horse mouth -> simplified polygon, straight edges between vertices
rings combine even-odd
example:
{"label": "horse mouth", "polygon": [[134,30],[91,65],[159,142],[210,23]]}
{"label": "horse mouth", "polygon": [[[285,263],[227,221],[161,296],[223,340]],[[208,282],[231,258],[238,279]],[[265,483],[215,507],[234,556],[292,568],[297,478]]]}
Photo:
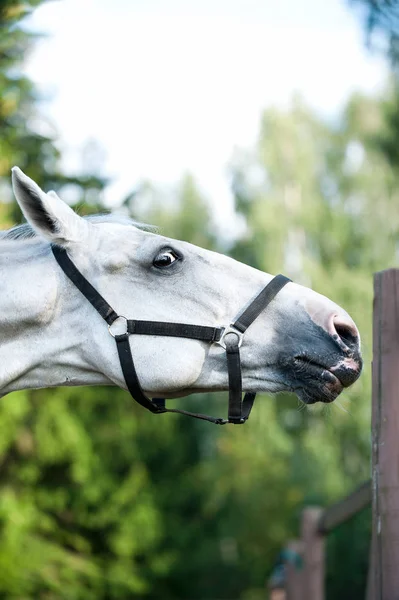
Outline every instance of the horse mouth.
{"label": "horse mouth", "polygon": [[[335,367],[330,367],[306,356],[296,356],[293,362],[293,372],[292,389],[305,404],[313,404],[317,402],[330,403],[334,401],[346,386],[337,375],[331,370]],[[351,382],[358,378],[357,374]]]}

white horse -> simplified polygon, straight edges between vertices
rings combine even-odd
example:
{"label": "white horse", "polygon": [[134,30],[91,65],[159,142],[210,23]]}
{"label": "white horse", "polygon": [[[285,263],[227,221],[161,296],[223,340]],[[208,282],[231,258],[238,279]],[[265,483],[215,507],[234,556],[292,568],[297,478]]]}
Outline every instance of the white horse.
{"label": "white horse", "polygon": [[[130,318],[218,327],[230,325],[242,308],[248,305],[273,277],[223,255],[153,233],[126,219],[108,215],[91,218],[81,218],[53,192],[45,193],[16,166],[13,170],[13,186],[16,198],[28,223],[0,233],[1,305],[0,395],[16,390],[60,386],[112,384],[127,389],[114,341],[101,317],[59,268],[51,249],[54,245],[64,249],[77,267],[118,313]],[[359,333],[353,321],[343,309],[325,297],[290,281],[250,327],[241,341],[242,388],[249,392],[293,391],[305,402],[331,402],[345,388],[357,379],[361,370],[360,342]],[[224,349],[220,345],[192,339],[146,335],[129,337],[140,386],[149,395],[170,398],[198,392],[228,389],[229,383]]]}

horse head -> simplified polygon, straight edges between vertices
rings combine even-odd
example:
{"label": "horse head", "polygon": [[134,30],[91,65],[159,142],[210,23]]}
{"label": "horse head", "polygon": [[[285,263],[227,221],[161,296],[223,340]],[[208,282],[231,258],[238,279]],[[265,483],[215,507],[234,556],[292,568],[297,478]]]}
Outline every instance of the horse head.
{"label": "horse head", "polygon": [[[51,247],[62,248],[80,272],[121,316],[154,322],[182,323],[215,328],[223,332],[274,277],[220,254],[146,230],[128,219],[105,216],[89,219],[80,217],[53,192],[46,193],[18,169],[13,169],[13,185],[16,198],[29,224],[3,233],[0,241],[2,248],[0,266],[4,271],[2,281],[7,282],[7,268],[13,283],[5,287],[5,301],[10,310],[9,321],[13,325],[4,331],[24,359],[17,360],[10,377],[0,382],[4,394],[15,389],[60,385],[111,384],[127,388],[114,342],[105,323],[82,294],[65,276],[54,259]],[[355,324],[345,311],[326,297],[293,282],[288,282],[269,303],[239,340],[243,389],[249,392],[293,391],[306,403],[333,401],[344,388],[352,384],[361,372],[360,336]],[[224,344],[170,335],[147,335],[129,337],[129,348],[134,356],[137,376],[143,390],[152,396],[175,397],[198,392],[229,389]],[[25,309],[18,308],[18,299]]]}

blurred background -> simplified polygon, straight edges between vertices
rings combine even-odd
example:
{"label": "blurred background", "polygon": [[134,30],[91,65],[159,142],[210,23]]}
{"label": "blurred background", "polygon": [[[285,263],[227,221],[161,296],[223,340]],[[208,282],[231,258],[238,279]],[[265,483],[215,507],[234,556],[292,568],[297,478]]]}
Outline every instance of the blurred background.
{"label": "blurred background", "polygon": [[[399,245],[399,12],[396,0],[279,0],[190,0],[113,0],[63,0],[59,2],[0,0],[0,226],[6,228],[22,219],[10,190],[10,168],[16,163],[47,190],[54,189],[82,214],[113,210],[159,226],[163,234],[227,253],[269,273],[281,272],[337,301],[354,317],[363,337],[365,365],[363,377],[330,407],[303,407],[294,396],[260,397],[246,427],[217,427],[174,415],[155,417],[136,405],[125,392],[112,388],[76,388],[13,393],[0,402],[0,597],[22,599],[259,600],[269,598],[266,583],[280,549],[288,539],[297,536],[300,510],[307,504],[329,505],[369,477],[372,272],[397,265]],[[366,510],[327,538],[327,600],[364,599],[370,534],[370,514]],[[219,396],[198,396],[184,400],[184,408],[221,415],[227,406]]]}

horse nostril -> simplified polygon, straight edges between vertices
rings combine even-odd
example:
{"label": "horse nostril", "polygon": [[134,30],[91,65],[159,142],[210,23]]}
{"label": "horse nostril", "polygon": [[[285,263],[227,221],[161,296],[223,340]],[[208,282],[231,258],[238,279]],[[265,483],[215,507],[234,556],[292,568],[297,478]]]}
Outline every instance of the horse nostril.
{"label": "horse nostril", "polygon": [[341,316],[336,314],[332,318],[330,322],[330,332],[333,336],[339,343],[352,350],[359,347],[359,342],[360,336],[357,328],[353,321],[348,317]]}

